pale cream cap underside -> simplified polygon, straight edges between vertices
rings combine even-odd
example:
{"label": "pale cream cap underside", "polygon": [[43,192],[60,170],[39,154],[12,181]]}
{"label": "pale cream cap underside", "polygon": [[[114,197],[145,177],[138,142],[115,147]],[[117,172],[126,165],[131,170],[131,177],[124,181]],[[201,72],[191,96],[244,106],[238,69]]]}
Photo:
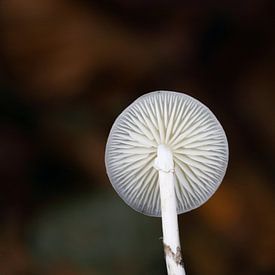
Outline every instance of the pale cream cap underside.
{"label": "pale cream cap underside", "polygon": [[136,210],[150,216],[161,216],[161,210],[158,179],[158,171],[153,167],[158,145],[163,144],[167,145],[172,151],[175,168],[175,175],[174,179],[178,214],[189,211],[200,206],[210,198],[220,185],[226,171],[228,159],[228,146],[226,137],[222,127],[214,115],[207,107],[197,100],[183,93],[164,91],[156,91],[142,96],[135,101],[121,113],[114,123],[108,138],[105,155],[105,163],[110,181],[117,192],[127,204]]}

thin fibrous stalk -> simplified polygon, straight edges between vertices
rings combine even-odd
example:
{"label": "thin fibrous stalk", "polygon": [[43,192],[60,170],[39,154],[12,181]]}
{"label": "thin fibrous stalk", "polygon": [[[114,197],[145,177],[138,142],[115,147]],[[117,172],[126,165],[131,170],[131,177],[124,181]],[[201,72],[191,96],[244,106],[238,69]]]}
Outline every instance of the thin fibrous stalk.
{"label": "thin fibrous stalk", "polygon": [[159,145],[157,158],[156,158],[154,167],[158,170],[159,174],[159,181],[161,204],[162,221],[163,239],[164,251],[168,275],[185,275],[185,271],[183,265],[179,234],[177,214],[176,207],[176,199],[174,183],[175,172],[174,171],[174,165],[172,153],[168,147],[164,145]]}

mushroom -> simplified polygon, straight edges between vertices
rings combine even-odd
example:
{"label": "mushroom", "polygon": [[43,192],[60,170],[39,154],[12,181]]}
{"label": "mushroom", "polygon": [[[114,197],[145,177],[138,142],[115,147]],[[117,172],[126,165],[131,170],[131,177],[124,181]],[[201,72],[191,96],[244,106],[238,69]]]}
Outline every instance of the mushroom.
{"label": "mushroom", "polygon": [[144,95],[137,99],[118,116],[111,129],[106,146],[105,161],[108,176],[115,190],[128,205],[137,211],[150,216],[162,217],[163,242],[167,269],[169,275],[175,274],[180,275],[185,274],[181,251],[177,215],[195,209],[207,201],[212,196],[219,186],[225,174],[228,160],[228,146],[226,136],[222,127],[214,115],[207,107],[197,100],[183,93],[167,91],[156,91]]}

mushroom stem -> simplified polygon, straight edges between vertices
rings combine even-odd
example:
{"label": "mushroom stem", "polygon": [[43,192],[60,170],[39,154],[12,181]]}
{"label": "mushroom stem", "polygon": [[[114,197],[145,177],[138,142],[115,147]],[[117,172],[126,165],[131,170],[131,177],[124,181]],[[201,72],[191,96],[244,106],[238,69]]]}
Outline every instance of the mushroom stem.
{"label": "mushroom stem", "polygon": [[168,275],[185,275],[185,271],[183,265],[180,242],[178,224],[176,205],[176,198],[174,184],[174,167],[173,156],[171,150],[165,145],[162,144],[158,146],[157,157],[155,161],[154,167],[158,170],[159,174],[160,200],[161,199],[162,226],[163,234],[163,240],[165,257]]}

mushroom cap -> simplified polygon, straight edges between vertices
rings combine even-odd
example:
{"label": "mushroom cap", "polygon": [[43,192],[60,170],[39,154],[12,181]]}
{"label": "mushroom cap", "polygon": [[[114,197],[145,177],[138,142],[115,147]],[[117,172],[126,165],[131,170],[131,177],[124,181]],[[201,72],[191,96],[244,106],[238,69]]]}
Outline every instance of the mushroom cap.
{"label": "mushroom cap", "polygon": [[157,155],[158,145],[163,144],[169,147],[173,155],[175,174],[174,180],[178,214],[197,208],[208,200],[218,188],[225,174],[228,161],[228,144],[224,130],[214,115],[207,107],[197,100],[183,93],[167,91],[156,91],[144,95],[137,99],[121,113],[115,121],[111,129],[106,146],[105,161],[108,176],[115,190],[128,205],[137,211],[150,216],[161,216],[161,208],[158,178],[158,172],[154,167],[154,162]]}

